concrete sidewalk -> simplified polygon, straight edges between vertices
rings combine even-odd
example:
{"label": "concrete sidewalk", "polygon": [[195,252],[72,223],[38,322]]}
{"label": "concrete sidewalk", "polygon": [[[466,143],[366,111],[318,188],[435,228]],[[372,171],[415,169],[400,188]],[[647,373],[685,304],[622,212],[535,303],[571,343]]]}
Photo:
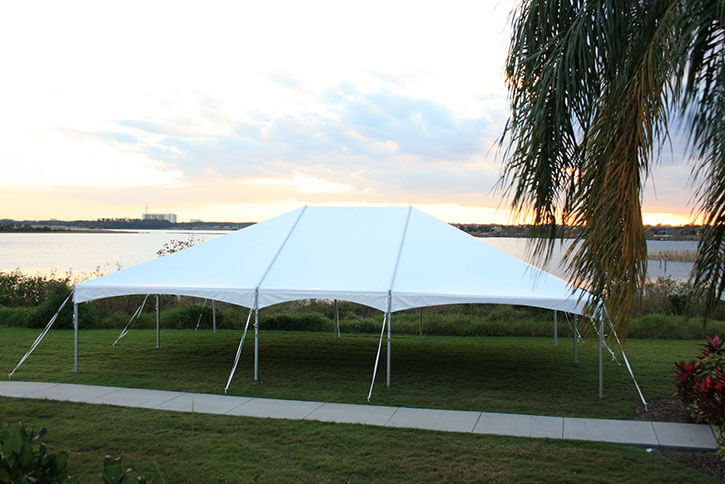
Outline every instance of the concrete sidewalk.
{"label": "concrete sidewalk", "polygon": [[679,423],[558,417],[467,411],[331,403],[246,397],[86,385],[13,381],[0,381],[0,396],[90,403],[184,412],[194,411],[200,413],[266,418],[312,420],[327,422],[348,423],[442,431],[527,437],[580,440],[690,449],[717,449],[716,442],[708,426]]}

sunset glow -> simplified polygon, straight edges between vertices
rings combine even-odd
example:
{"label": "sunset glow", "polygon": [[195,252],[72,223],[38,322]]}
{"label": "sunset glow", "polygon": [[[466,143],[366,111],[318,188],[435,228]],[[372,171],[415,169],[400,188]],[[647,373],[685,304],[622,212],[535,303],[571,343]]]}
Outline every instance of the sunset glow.
{"label": "sunset glow", "polygon": [[[233,3],[127,2],[117,5],[95,2],[4,3],[0,10],[0,56],[5,74],[0,77],[0,208],[0,219],[88,219],[122,217],[138,218],[147,205],[152,212],[177,213],[180,221],[197,220],[259,221],[305,204],[342,205],[414,205],[449,222],[512,223],[503,193],[494,189],[500,174],[501,154],[496,145],[508,116],[503,67],[510,35],[508,22],[513,0],[492,2],[457,1],[435,4],[375,1],[357,5],[330,1]],[[689,166],[675,138],[673,153],[654,170],[644,195],[645,224],[681,224],[690,222]]]}

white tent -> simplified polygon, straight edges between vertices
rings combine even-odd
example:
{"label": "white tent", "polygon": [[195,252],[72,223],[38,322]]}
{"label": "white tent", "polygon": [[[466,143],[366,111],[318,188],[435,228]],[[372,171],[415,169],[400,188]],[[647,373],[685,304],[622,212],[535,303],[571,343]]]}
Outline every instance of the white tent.
{"label": "white tent", "polygon": [[[496,249],[481,241],[412,207],[392,208],[305,207],[176,253],[76,285],[73,292],[75,337],[74,371],[78,372],[78,303],[109,297],[138,294],[164,294],[200,297],[249,307],[250,311],[227,387],[235,371],[251,316],[255,312],[255,342],[254,379],[258,380],[258,309],[292,300],[319,298],[351,301],[381,310],[385,313],[373,375],[374,383],[384,331],[387,326],[387,385],[390,381],[391,314],[406,309],[457,303],[492,303],[526,305],[581,315],[591,295]],[[602,352],[604,327],[599,321],[599,396],[603,396]],[[158,302],[157,298],[157,348],[159,344]],[[44,332],[18,365],[24,361],[42,337]]]}
{"label": "white tent", "polygon": [[[321,298],[350,301],[379,309],[385,313],[383,328],[388,327],[388,385],[390,380],[390,313],[406,309],[456,303],[493,303],[527,305],[580,315],[590,295],[551,275],[506,254],[463,232],[412,207],[389,208],[304,207],[299,209],[179,252],[76,285],[74,292],[74,304],[107,297],[136,294],[167,294],[192,296],[227,302],[257,310],[271,305],[298,299]],[[257,345],[255,340],[255,380],[258,376]],[[259,325],[255,317],[255,336]]]}
{"label": "white tent", "polygon": [[292,300],[318,298],[345,300],[392,312],[413,308],[456,303],[494,303],[526,305],[581,314],[589,295],[583,291],[575,290],[565,282],[504,253],[461,231],[414,208],[366,208],[305,207],[176,253],[76,285],[74,303],[115,296],[137,294],[167,294],[193,296],[226,302],[257,309]]}

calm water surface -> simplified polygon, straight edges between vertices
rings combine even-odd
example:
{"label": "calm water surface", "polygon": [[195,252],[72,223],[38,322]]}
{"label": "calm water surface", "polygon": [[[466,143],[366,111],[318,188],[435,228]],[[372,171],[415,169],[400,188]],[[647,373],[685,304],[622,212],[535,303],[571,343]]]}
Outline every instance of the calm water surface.
{"label": "calm water surface", "polygon": [[135,232],[73,233],[0,233],[0,271],[19,269],[25,272],[46,272],[55,271],[63,274],[70,271],[75,274],[87,274],[97,272],[106,273],[148,261],[157,257],[156,252],[162,248],[163,244],[172,240],[187,240],[192,236],[203,241],[210,240],[229,232],[154,230]]}
{"label": "calm water surface", "polygon": [[[693,264],[688,262],[676,262],[668,261],[664,264],[658,261],[649,261],[647,274],[649,279],[655,279],[659,277],[669,277],[673,279],[684,280],[688,279]],[[530,251],[529,239],[521,238],[481,238],[487,243],[507,253],[527,262],[531,262],[529,257]],[[571,240],[565,240],[563,244],[558,244],[555,249],[550,263],[542,267],[546,271],[566,280],[568,277],[561,264],[564,255],[571,245]],[[696,250],[697,246],[697,241],[654,241],[647,241],[648,252]],[[533,262],[537,266],[541,266],[537,262]]]}
{"label": "calm water surface", "polygon": [[[124,232],[92,233],[0,233],[0,271],[19,269],[25,272],[49,272],[54,270],[62,274],[69,272],[80,278],[88,278],[94,273],[107,273],[157,258],[156,252],[167,242],[174,240],[186,240],[192,236],[205,242],[229,232],[220,231],[196,231],[152,230],[128,233]],[[529,248],[527,239],[511,238],[481,238],[484,242],[520,259],[528,261]],[[648,277],[668,276],[677,279],[687,279],[692,263],[667,262],[666,267],[657,261],[650,261],[648,268]],[[697,244],[693,241],[648,241],[648,250],[653,251],[666,251],[695,250]],[[562,256],[570,242],[565,241],[564,245],[558,246],[550,263],[544,269],[566,280],[566,276],[559,264]]]}

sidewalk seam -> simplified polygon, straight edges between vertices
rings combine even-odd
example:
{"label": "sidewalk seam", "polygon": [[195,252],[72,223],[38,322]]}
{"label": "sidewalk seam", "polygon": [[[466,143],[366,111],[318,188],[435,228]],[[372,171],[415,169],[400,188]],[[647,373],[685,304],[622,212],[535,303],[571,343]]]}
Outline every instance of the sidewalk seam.
{"label": "sidewalk seam", "polygon": [[231,412],[251,402],[252,401],[258,399],[254,397],[245,397],[243,398],[247,398],[247,400],[242,402],[235,406],[220,414],[223,415],[231,415]]}
{"label": "sidewalk seam", "polygon": [[654,422],[650,422],[650,424],[652,428],[658,446],[662,446],[659,436],[654,425]]}
{"label": "sidewalk seam", "polygon": [[313,413],[325,405],[325,402],[318,402],[319,404],[308,413],[302,417],[302,419],[306,419]]}
{"label": "sidewalk seam", "polygon": [[395,415],[401,407],[396,407],[395,410],[386,421],[387,422],[383,423],[383,426],[387,427],[390,421]]}
{"label": "sidewalk seam", "polygon": [[[94,402],[94,400],[107,396],[120,391],[124,389],[122,388],[115,388],[117,389],[112,389],[109,391],[96,396],[90,399],[85,401],[87,403],[102,403],[100,402]],[[98,388],[99,388],[109,389],[113,387],[95,386],[93,387]],[[66,400],[64,401],[68,401],[70,400]]]}
{"label": "sidewalk seam", "polygon": [[482,417],[484,412],[480,411],[482,412],[479,412],[479,415],[470,432],[473,433],[478,424]]}
{"label": "sidewalk seam", "polygon": [[42,389],[29,392],[22,395],[22,398],[35,398],[30,396],[31,395],[38,392],[43,392],[58,386],[59,385],[61,385],[58,383],[54,383],[56,384],[51,384],[50,386],[42,388]]}
{"label": "sidewalk seam", "polygon": [[179,398],[185,394],[184,392],[175,392],[178,393],[178,394],[163,401],[159,402],[156,404],[147,408],[154,409],[158,409],[159,405],[163,405],[173,400]]}

